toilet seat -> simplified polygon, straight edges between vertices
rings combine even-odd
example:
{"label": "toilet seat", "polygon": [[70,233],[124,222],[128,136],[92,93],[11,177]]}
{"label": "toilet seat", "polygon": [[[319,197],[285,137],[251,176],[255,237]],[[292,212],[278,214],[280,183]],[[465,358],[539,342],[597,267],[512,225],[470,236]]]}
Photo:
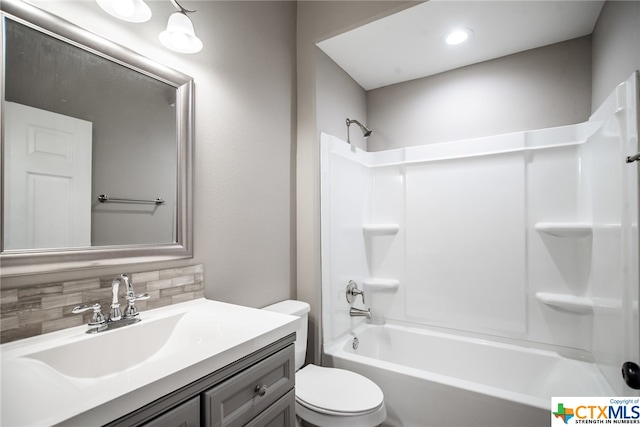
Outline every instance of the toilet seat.
{"label": "toilet seat", "polygon": [[381,424],[386,418],[386,412],[382,390],[372,381],[365,377],[354,372],[341,369],[320,367],[311,364],[298,371],[296,375],[296,412],[304,419],[316,425],[348,425],[353,427],[360,426],[373,426]]}

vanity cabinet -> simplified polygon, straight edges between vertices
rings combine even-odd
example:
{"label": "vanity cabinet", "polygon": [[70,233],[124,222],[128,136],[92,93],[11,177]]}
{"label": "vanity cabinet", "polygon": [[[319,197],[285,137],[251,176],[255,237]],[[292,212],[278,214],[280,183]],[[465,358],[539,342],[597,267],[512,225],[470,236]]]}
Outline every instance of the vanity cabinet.
{"label": "vanity cabinet", "polygon": [[241,426],[264,427],[295,427],[295,365],[294,340],[294,333],[211,374],[108,424],[107,427],[131,427],[135,426],[152,427],[234,427]]}

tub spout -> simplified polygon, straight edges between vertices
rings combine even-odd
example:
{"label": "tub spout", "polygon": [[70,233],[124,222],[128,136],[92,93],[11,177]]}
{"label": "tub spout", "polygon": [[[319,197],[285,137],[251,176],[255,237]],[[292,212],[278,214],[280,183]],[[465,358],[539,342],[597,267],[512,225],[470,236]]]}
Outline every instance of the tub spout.
{"label": "tub spout", "polygon": [[349,313],[351,317],[366,317],[367,319],[371,319],[372,317],[370,309],[366,309],[366,310],[353,307],[351,307]]}

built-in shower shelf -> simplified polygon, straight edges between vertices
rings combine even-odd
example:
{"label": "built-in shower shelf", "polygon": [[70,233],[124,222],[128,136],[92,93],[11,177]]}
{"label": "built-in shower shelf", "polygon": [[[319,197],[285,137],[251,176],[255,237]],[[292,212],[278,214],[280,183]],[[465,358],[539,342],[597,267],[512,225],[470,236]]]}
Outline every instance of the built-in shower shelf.
{"label": "built-in shower shelf", "polygon": [[363,232],[370,235],[393,235],[397,234],[400,228],[398,224],[364,224],[363,227]]}
{"label": "built-in shower shelf", "polygon": [[593,312],[594,303],[592,298],[586,297],[580,297],[572,295],[541,292],[536,293],[536,298],[543,303],[547,305],[564,311],[581,314],[588,314]]}
{"label": "built-in shower shelf", "polygon": [[567,237],[569,238],[586,237],[592,235],[593,225],[589,223],[555,222],[540,222],[535,224],[535,230],[539,232],[558,237]]}
{"label": "built-in shower shelf", "polygon": [[368,278],[363,281],[363,286],[370,290],[377,291],[394,291],[398,289],[399,285],[399,281],[395,279]]}

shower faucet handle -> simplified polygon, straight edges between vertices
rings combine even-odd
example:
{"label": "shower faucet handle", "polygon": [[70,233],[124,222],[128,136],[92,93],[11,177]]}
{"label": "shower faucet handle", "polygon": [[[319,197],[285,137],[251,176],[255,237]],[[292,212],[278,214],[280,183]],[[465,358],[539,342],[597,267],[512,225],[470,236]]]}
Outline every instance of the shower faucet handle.
{"label": "shower faucet handle", "polygon": [[362,296],[363,304],[365,303],[365,296],[363,291],[358,289],[357,283],[355,281],[351,280],[350,280],[347,285],[346,292],[346,298],[348,303],[351,304],[353,303],[358,295]]}

